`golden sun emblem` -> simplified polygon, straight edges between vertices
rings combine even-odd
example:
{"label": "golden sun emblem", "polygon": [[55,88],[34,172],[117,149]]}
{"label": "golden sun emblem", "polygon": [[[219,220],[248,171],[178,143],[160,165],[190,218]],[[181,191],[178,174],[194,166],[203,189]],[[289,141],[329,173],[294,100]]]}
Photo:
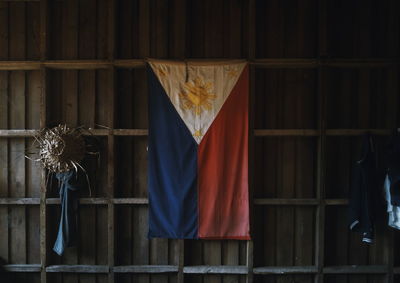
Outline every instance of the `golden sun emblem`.
{"label": "golden sun emblem", "polygon": [[204,82],[201,78],[197,77],[192,82],[188,82],[184,84],[184,91],[178,95],[183,100],[183,104],[184,108],[189,110],[193,109],[196,115],[200,115],[203,110],[212,110],[212,103],[209,101],[215,99],[217,95],[210,93],[213,86],[211,82]]}

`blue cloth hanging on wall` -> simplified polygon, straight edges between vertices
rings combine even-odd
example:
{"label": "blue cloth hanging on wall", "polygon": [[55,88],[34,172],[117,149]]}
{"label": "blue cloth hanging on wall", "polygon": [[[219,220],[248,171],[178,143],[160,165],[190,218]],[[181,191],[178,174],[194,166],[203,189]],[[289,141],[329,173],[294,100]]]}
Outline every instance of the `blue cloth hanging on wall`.
{"label": "blue cloth hanging on wall", "polygon": [[77,221],[78,194],[87,184],[85,173],[80,169],[78,171],[72,170],[62,173],[57,173],[56,176],[60,183],[60,191],[59,191],[61,202],[61,214],[58,235],[53,249],[60,257],[64,252],[65,248],[76,245]]}

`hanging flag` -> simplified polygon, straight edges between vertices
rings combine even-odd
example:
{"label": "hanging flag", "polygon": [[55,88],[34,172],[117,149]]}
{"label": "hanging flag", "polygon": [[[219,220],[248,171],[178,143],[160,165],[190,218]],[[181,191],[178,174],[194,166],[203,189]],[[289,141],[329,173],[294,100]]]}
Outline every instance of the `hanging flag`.
{"label": "hanging flag", "polygon": [[151,60],[148,67],[149,81],[149,167],[148,175],[149,193],[149,237],[192,239],[200,238],[207,239],[250,239],[249,228],[248,165],[248,95],[249,83],[247,62],[241,61],[234,61],[215,63],[191,63]]}

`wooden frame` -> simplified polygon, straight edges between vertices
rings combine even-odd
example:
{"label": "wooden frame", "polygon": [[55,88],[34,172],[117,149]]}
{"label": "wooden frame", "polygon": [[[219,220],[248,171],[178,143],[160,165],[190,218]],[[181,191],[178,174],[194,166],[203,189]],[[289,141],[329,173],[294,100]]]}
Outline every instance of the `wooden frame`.
{"label": "wooden frame", "polygon": [[[147,205],[148,201],[144,198],[114,198],[115,178],[114,174],[115,156],[115,136],[139,137],[147,135],[147,129],[114,129],[114,110],[109,112],[110,130],[93,129],[93,135],[107,137],[108,154],[107,158],[108,170],[107,182],[108,196],[104,198],[81,198],[80,205],[106,205],[108,226],[108,265],[48,265],[46,257],[47,253],[46,237],[47,209],[48,205],[58,205],[60,200],[46,197],[45,173],[42,173],[42,182],[40,198],[0,198],[0,205],[40,205],[40,264],[24,264],[6,265],[5,270],[12,272],[41,272],[41,280],[45,283],[47,279],[47,273],[61,272],[84,273],[101,273],[108,274],[108,282],[115,282],[115,273],[177,273],[178,282],[184,282],[184,274],[244,274],[248,283],[253,282],[253,274],[315,274],[315,282],[323,282],[325,274],[387,274],[387,282],[393,282],[393,274],[400,274],[400,268],[393,268],[393,250],[387,247],[388,265],[364,266],[324,266],[324,242],[325,208],[329,206],[346,205],[348,199],[325,199],[325,192],[326,140],[327,136],[357,136],[367,131],[379,135],[389,135],[390,129],[327,129],[326,120],[326,94],[323,90],[327,68],[355,68],[397,66],[400,62],[399,58],[351,59],[335,59],[325,58],[326,50],[326,0],[319,1],[319,57],[312,59],[255,59],[254,37],[255,25],[254,19],[255,1],[249,0],[247,21],[248,29],[248,51],[247,58],[250,63],[252,78],[256,68],[312,68],[316,70],[318,79],[317,93],[319,98],[319,124],[317,129],[254,129],[254,116],[251,120],[251,142],[258,138],[287,136],[300,137],[316,137],[318,141],[317,155],[318,165],[316,198],[307,199],[285,199],[253,198],[252,205],[259,206],[312,206],[316,208],[316,236],[315,266],[255,267],[253,263],[253,243],[248,240],[246,266],[185,266],[184,259],[185,244],[183,240],[179,242],[177,259],[178,265],[146,265],[116,266],[114,261],[115,255],[115,205]],[[108,91],[110,109],[114,109],[115,75],[117,68],[143,68],[146,62],[142,59],[116,60],[114,45],[115,39],[115,0],[109,0],[110,17],[108,23],[108,51],[106,60],[48,60],[48,37],[48,0],[30,0],[40,2],[40,61],[0,61],[0,70],[40,70],[42,82],[42,97],[40,109],[40,127],[46,126],[47,74],[49,69],[72,69],[76,70],[93,69],[107,69],[110,84]],[[0,130],[0,138],[31,137],[35,134],[35,130]],[[251,82],[251,102],[254,103],[254,78]]]}

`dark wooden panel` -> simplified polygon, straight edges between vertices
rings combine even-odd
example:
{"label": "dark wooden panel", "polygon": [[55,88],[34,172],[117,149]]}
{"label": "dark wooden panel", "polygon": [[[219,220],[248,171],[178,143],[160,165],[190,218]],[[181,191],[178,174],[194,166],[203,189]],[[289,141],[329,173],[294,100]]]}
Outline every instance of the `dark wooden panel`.
{"label": "dark wooden panel", "polygon": [[70,70],[60,71],[58,70],[49,72],[49,92],[50,92],[48,104],[48,121],[49,125],[56,125],[59,123],[66,123],[72,126],[82,126],[96,128],[101,128],[108,127],[107,119],[109,111],[107,108],[107,94],[106,89],[110,83],[107,77],[107,71],[103,70],[94,71],[90,70],[81,70],[83,71]]}
{"label": "dark wooden panel", "polygon": [[399,15],[400,7],[398,1],[361,0],[351,1],[339,0],[341,1],[332,0],[328,0],[328,32],[328,51],[329,55],[337,57],[398,57],[400,53],[399,44]]}
{"label": "dark wooden panel", "polygon": [[299,282],[310,283],[314,282],[314,276],[312,275],[266,275],[268,276],[262,275],[256,275],[254,279],[254,283],[266,283],[287,282]]}
{"label": "dark wooden panel", "polygon": [[[327,141],[326,150],[326,198],[347,198],[353,176],[352,174],[353,168],[357,160],[361,159],[363,136],[356,136],[354,137],[328,137]],[[378,159],[377,160],[377,165],[380,170],[383,169],[382,164],[385,154],[385,147],[389,139],[388,135],[383,137],[374,136],[374,142],[376,149]],[[381,178],[379,181],[383,181]]]}
{"label": "dark wooden panel", "polygon": [[313,238],[315,226],[314,222],[315,216],[315,209],[312,207],[295,207],[291,206],[283,207],[268,207],[256,207],[254,218],[254,241],[255,245],[254,256],[254,262],[255,266],[281,266],[304,265],[313,265],[314,261],[313,257],[315,246],[315,242]]}
{"label": "dark wooden panel", "polygon": [[117,73],[117,82],[116,105],[116,128],[128,128],[145,129],[148,127],[147,110],[147,75],[144,69],[125,70],[121,69]]}
{"label": "dark wooden panel", "polygon": [[303,1],[299,0],[282,1],[276,0],[260,0],[256,2],[256,57],[261,58],[273,57],[277,58],[292,57],[296,58],[303,57],[316,57],[317,49],[317,15],[318,1],[312,0]]}
{"label": "dark wooden panel", "polygon": [[109,18],[107,6],[107,1],[103,0],[96,1],[94,0],[85,0],[81,1],[74,0],[70,1],[50,1],[49,36],[49,58],[54,59],[103,59],[107,57],[107,21]]}
{"label": "dark wooden panel", "polygon": [[[78,209],[78,223],[77,246],[66,248],[62,258],[52,251],[56,238],[59,225],[60,209],[60,205],[52,205],[48,207],[48,236],[47,240],[48,248],[48,265],[60,265],[65,264],[72,265],[76,264],[87,265],[107,265],[108,246],[107,237],[107,222],[103,220],[107,218],[107,206],[80,205]],[[64,273],[61,277],[49,277],[55,280],[76,280],[79,278],[82,282],[105,282],[100,275],[96,281],[96,276],[85,274]]]}
{"label": "dark wooden panel", "polygon": [[381,275],[368,275],[367,277],[364,275],[329,275],[327,276],[326,277],[325,282],[332,283],[351,283],[355,282],[376,283],[381,283],[386,282],[386,280],[385,276]]}
{"label": "dark wooden panel", "polygon": [[[273,138],[257,138],[255,142],[255,151],[258,153],[255,155],[254,176],[255,180],[254,187],[254,196],[258,198],[313,198],[315,195],[316,165],[316,140],[313,138],[271,137]],[[284,190],[283,186],[290,187],[290,190]],[[292,180],[292,183],[284,183],[288,180]]]}
{"label": "dark wooden panel", "polygon": [[274,69],[272,70],[257,68],[255,74],[255,128],[289,128],[293,129],[300,128],[316,128],[317,116],[317,111],[316,78],[316,74],[315,70],[301,69],[289,70],[291,69]]}
{"label": "dark wooden panel", "polygon": [[138,197],[140,198],[147,197],[147,138],[141,137],[118,137],[116,143],[116,186],[115,191],[116,197]]}
{"label": "dark wooden panel", "polygon": [[[115,224],[116,232],[116,252],[115,265],[150,265],[150,242],[147,237],[148,225],[147,207],[118,206],[116,209],[116,226]],[[136,277],[138,282],[150,282],[150,277],[147,275],[139,275],[134,277]],[[121,282],[131,282],[131,277],[121,276]],[[159,250],[154,250],[153,253],[157,254]]]}
{"label": "dark wooden panel", "polygon": [[325,250],[325,266],[336,265],[345,265],[349,264],[354,265],[376,265],[385,264],[386,262],[384,255],[385,238],[387,237],[387,229],[386,225],[379,225],[376,231],[377,236],[376,243],[370,246],[361,242],[361,234],[352,232],[349,231],[347,224],[347,207],[337,206],[329,206],[326,210],[325,229],[326,233]]}
{"label": "dark wooden panel", "polygon": [[355,69],[333,69],[329,70],[326,88],[328,96],[327,122],[329,128],[393,128],[397,126],[399,122],[399,115],[397,115],[398,95],[398,69],[394,68],[365,69],[361,70]]}

